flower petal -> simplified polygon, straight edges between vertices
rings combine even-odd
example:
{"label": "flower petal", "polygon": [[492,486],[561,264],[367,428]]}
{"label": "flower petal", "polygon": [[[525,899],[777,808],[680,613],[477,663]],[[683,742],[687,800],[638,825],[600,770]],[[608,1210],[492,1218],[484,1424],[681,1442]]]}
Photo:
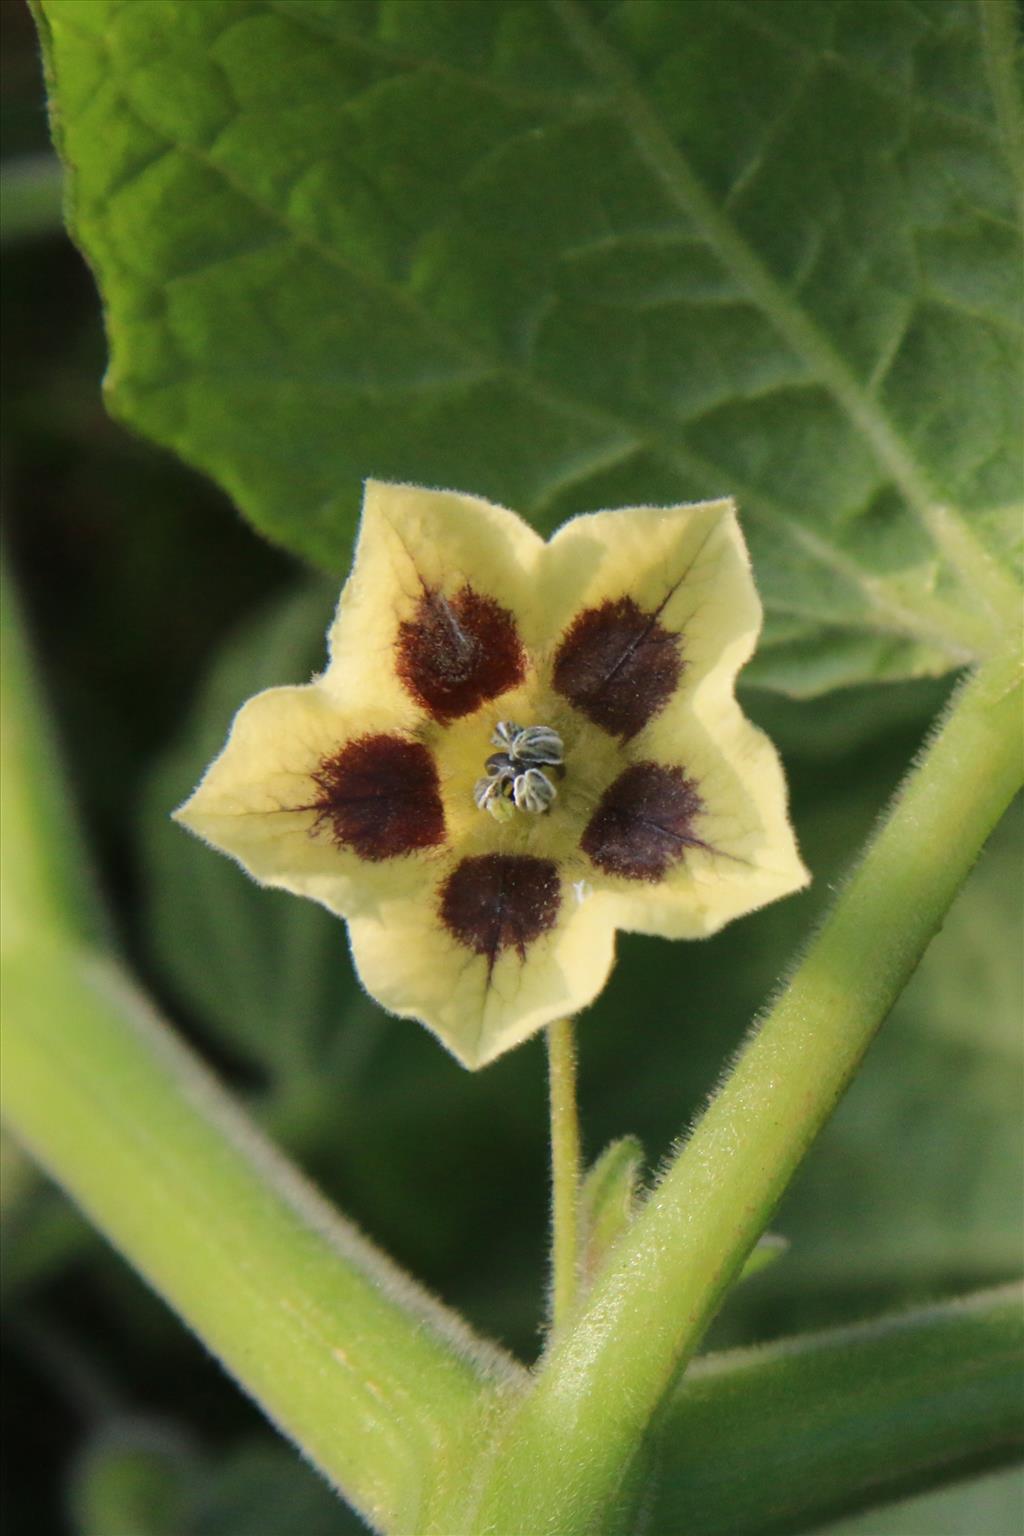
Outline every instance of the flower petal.
{"label": "flower petal", "polygon": [[[734,698],[720,698],[713,721],[707,726],[693,712],[674,705],[640,739],[646,755],[626,769],[613,790],[612,814],[602,823],[600,805],[584,833],[581,845],[592,861],[594,887],[614,895],[614,920],[621,928],[677,938],[696,938],[711,934],[736,917],[804,887],[809,881],[788,819],[785,777],[770,740],[743,716]],[[632,775],[642,775],[640,783],[629,784]]]}
{"label": "flower petal", "polygon": [[633,881],[660,882],[671,867],[680,861],[688,848],[707,846],[697,831],[697,821],[704,804],[694,782],[680,766],[669,766],[650,761],[642,761],[629,764],[606,790],[584,830],[580,848],[603,873]]}
{"label": "flower petal", "polygon": [[558,636],[551,662],[552,687],[595,724],[627,743],[662,712],[679,687],[693,688],[716,669],[732,677],[751,653],[761,624],[761,607],[750,575],[749,560],[730,500],[666,508],[638,508],[592,514],[573,519],[551,539],[540,599],[549,624]]}
{"label": "flower petal", "polygon": [[423,860],[434,858],[447,842],[436,767],[428,748],[394,731],[379,710],[355,720],[340,709],[318,683],[304,687],[270,689],[252,698],[236,715],[227,743],[190,799],[174,815],[201,838],[233,857],[261,883],[313,898],[340,914],[373,908],[380,898],[423,884]]}
{"label": "flower petal", "polygon": [[323,685],[350,708],[372,701],[390,706],[394,721],[410,727],[425,716],[440,724],[463,717],[522,682],[527,662],[516,614],[532,597],[533,571],[544,548],[542,540],[514,514],[476,498],[455,493],[370,481],[367,486],[353,572],[343,591],[330,637],[331,659]]}
{"label": "flower petal", "polygon": [[544,604],[563,623],[551,668],[552,687],[602,732],[616,736],[622,745],[621,768],[605,783],[579,840],[594,888],[609,895],[618,927],[673,937],[697,937],[808,883],[787,816],[785,781],[770,741],[745,719],[734,697],[735,676],[754,648],[762,612],[731,501],[660,509],[627,509],[576,518],[553,538]]}
{"label": "flower petal", "polygon": [[591,1002],[605,984],[614,955],[614,930],[603,898],[593,894],[584,899],[560,882],[557,866],[544,860],[491,855],[463,860],[420,899],[399,901],[349,921],[353,959],[365,989],[391,1012],[423,1021],[467,1068],[480,1068],[556,1019],[576,1012]]}

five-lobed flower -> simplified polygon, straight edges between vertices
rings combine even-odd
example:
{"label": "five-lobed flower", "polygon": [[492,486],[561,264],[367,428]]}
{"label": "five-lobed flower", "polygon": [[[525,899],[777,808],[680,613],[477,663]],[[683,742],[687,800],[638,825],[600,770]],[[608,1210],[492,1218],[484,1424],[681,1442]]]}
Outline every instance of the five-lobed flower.
{"label": "five-lobed flower", "polygon": [[784,778],[771,742],[743,716],[733,694],[736,674],[754,649],[762,613],[731,501],[625,509],[577,516],[546,542],[515,514],[469,495],[370,481],[353,569],[329,635],[330,664],[311,684],[262,692],[239,710],[224,750],[176,817],[261,881],[317,900],[348,920],[353,957],[364,986],[386,1009],[426,1023],[467,1067],[480,1067],[553,1020],[586,1006],[604,986],[612,963],[616,928],[693,939],[807,883],[788,820]]}

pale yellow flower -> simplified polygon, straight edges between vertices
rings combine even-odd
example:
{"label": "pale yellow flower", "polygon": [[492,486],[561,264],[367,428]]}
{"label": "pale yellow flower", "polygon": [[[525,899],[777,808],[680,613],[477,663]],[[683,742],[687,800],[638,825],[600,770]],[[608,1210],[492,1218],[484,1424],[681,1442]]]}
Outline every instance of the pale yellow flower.
{"label": "pale yellow flower", "polygon": [[743,716],[734,697],[735,676],[754,648],[762,613],[731,502],[598,512],[569,521],[547,543],[515,514],[469,495],[370,482],[354,563],[329,635],[329,666],[310,685],[267,690],[241,707],[222,753],[177,816],[188,828],[233,857],[259,882],[312,898],[348,920],[354,962],[365,988],[389,1011],[423,1021],[466,1066],[482,1066],[556,1018],[579,1011],[601,991],[612,965],[615,929],[694,939],[807,883],[788,819],[783,774],[770,741]]}

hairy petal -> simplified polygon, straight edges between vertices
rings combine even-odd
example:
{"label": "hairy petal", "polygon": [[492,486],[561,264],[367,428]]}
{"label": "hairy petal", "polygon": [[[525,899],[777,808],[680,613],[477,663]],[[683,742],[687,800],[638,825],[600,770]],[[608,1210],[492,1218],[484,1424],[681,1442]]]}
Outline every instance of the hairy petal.
{"label": "hairy petal", "polygon": [[[320,686],[269,689],[248,701],[235,717],[227,743],[191,797],[175,813],[176,819],[210,844],[231,856],[261,883],[312,898],[340,914],[373,909],[381,897],[423,884],[422,862],[443,839],[443,817],[438,825],[439,801],[431,800],[430,763],[415,755],[424,750],[392,733],[374,737],[341,711]],[[405,754],[413,753],[411,790],[419,799],[413,830],[384,862],[380,857],[381,824],[394,824],[402,786],[394,771],[380,815],[375,849],[372,820],[357,802],[365,792],[366,751],[358,764],[360,742],[389,740]]]}
{"label": "hairy petal", "polygon": [[[771,742],[744,717],[735,697],[735,677],[752,652],[761,626],[761,607],[732,502],[723,501],[670,508],[637,508],[582,516],[567,524],[552,540],[546,591],[551,612],[568,614],[552,664],[552,689],[621,743],[621,763],[609,775],[580,839],[594,886],[612,895],[616,924],[621,928],[692,939],[715,932],[728,921],[806,885],[808,878],[789,823],[784,775]],[[580,654],[588,635],[592,638],[590,676]],[[583,682],[575,699],[572,682]]]}
{"label": "hairy petal", "polygon": [[380,732],[357,737],[320,762],[312,775],[317,789],[313,802],[317,815],[312,832],[328,831],[337,847],[353,849],[360,858],[376,862],[445,843],[445,821],[436,764],[428,747],[395,734]]}
{"label": "hairy petal", "polygon": [[442,725],[467,715],[520,683],[526,671],[526,657],[517,615],[528,605],[536,566],[545,545],[516,515],[472,496],[372,481],[367,484],[353,571],[343,591],[329,638],[331,661],[323,679],[324,687],[349,707],[388,706],[395,724],[413,725],[426,718]]}
{"label": "hairy petal", "polygon": [[391,1012],[423,1021],[466,1067],[482,1067],[556,1019],[577,1012],[595,999],[607,980],[614,956],[614,928],[602,897],[592,894],[581,901],[571,885],[562,887],[556,914],[551,915],[551,887],[542,878],[537,893],[538,908],[530,920],[524,888],[519,891],[520,912],[510,916],[509,886],[472,875],[453,896],[452,881],[459,881],[459,865],[422,899],[398,901],[370,915],[356,917],[349,924],[353,958],[364,987]]}
{"label": "hairy petal", "polygon": [[585,829],[580,846],[599,870],[631,880],[657,884],[690,848],[705,846],[697,830],[697,819],[705,806],[695,785],[681,768],[648,761],[631,763],[607,789]]}
{"label": "hairy petal", "polygon": [[555,655],[552,679],[554,690],[603,730],[628,741],[662,710],[678,686],[685,665],[681,655],[682,636],[662,625],[657,609],[644,609],[630,596],[607,600],[580,610],[564,634]]}
{"label": "hairy petal", "polygon": [[725,500],[666,508],[636,508],[590,514],[573,519],[553,536],[545,563],[542,601],[551,630],[558,638],[552,662],[552,687],[601,727],[627,741],[660,715],[676,691],[697,689],[713,671],[730,682],[753,651],[763,616],[732,502]]}
{"label": "hairy petal", "polygon": [[666,858],[656,882],[629,879],[606,863],[592,875],[597,888],[615,892],[615,921],[620,928],[676,938],[700,938],[716,932],[728,922],[808,885],[810,876],[799,855],[788,817],[785,779],[779,759],[769,739],[745,718],[732,696],[721,698],[711,725],[707,725],[681,701],[640,738],[661,773],[674,773],[689,786],[695,801],[684,826],[639,805],[640,831],[645,819],[680,833],[677,858]]}

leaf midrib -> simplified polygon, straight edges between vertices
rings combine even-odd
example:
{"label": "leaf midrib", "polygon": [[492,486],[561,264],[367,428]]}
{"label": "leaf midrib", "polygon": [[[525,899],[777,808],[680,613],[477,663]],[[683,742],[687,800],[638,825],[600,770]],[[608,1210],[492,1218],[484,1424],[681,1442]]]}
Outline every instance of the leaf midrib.
{"label": "leaf midrib", "polygon": [[[579,0],[546,0],[595,78],[604,82],[612,103],[642,159],[660,180],[672,201],[702,232],[709,247],[796,356],[802,359],[866,442],[879,466],[887,473],[949,567],[959,578],[969,601],[988,608],[997,624],[1017,608],[1020,593],[1012,576],[991,555],[959,512],[940,498],[929,477],[877,400],[867,393],[826,334],[771,273],[725,211],[707,193],[682,150],[669,136],[628,68],[609,45]],[[995,12],[1000,0],[983,0]]]}
{"label": "leaf midrib", "polygon": [[551,8],[596,76],[603,80],[639,154],[661,182],[673,203],[701,230],[710,249],[738,282],[780,337],[821,382],[869,443],[878,462],[898,485],[909,505],[922,517],[935,499],[926,475],[877,403],[869,398],[834,347],[803,308],[784,289],[745,240],[735,223],[719,208],[700,183],[684,153],[668,135],[631,74],[609,46],[577,0],[547,0]]}

